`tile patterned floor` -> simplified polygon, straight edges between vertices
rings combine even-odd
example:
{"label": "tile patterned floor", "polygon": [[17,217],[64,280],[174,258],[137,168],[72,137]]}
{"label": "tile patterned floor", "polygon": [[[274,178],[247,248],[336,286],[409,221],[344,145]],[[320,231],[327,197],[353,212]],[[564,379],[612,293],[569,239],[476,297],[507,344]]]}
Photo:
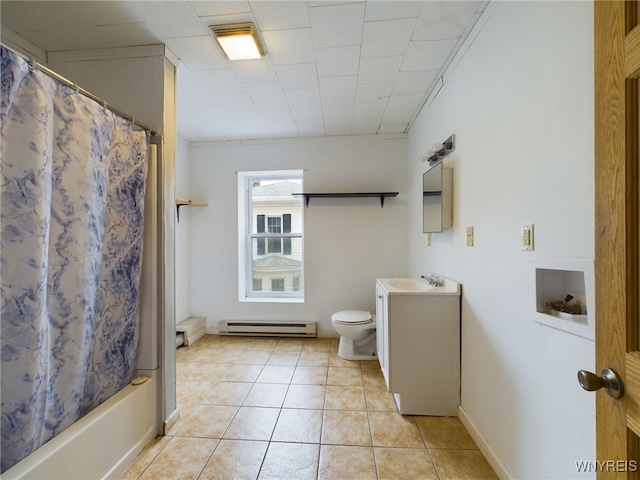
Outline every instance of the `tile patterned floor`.
{"label": "tile patterned floor", "polygon": [[167,436],[157,438],[139,456],[120,480],[205,479],[237,480],[244,479],[394,480],[405,479],[496,479],[495,474],[458,419],[453,417],[402,416],[398,412],[392,396],[387,390],[377,361],[346,361],[337,356],[338,339],[314,339],[226,337],[207,335],[191,346],[177,349],[177,398],[181,418]]}

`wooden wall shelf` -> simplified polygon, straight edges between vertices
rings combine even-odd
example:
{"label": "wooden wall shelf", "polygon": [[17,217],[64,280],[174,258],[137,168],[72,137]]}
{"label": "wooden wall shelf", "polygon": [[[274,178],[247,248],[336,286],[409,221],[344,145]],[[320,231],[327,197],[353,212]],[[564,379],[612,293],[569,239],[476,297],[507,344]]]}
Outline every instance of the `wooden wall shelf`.
{"label": "wooden wall shelf", "polygon": [[175,200],[177,216],[177,220],[179,223],[179,210],[181,206],[185,206],[204,207],[209,205],[207,203],[199,202],[187,199],[177,198]]}
{"label": "wooden wall shelf", "polygon": [[291,193],[295,196],[304,196],[306,206],[308,207],[310,198],[314,197],[319,198],[339,198],[362,197],[376,197],[380,198],[381,207],[384,207],[384,198],[397,196],[400,192],[344,192],[342,193]]}

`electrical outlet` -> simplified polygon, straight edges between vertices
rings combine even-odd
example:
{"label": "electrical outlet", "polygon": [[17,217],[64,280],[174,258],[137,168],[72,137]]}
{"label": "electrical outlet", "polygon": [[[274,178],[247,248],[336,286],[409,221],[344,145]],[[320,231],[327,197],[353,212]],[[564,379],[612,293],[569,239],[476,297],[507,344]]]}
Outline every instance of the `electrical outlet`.
{"label": "electrical outlet", "polygon": [[431,246],[432,244],[432,234],[428,232],[426,238],[427,246]]}
{"label": "electrical outlet", "polygon": [[521,249],[524,251],[534,251],[534,224],[523,224],[521,227]]}
{"label": "electrical outlet", "polygon": [[466,245],[470,247],[474,246],[474,228],[473,226],[469,226],[466,230]]}

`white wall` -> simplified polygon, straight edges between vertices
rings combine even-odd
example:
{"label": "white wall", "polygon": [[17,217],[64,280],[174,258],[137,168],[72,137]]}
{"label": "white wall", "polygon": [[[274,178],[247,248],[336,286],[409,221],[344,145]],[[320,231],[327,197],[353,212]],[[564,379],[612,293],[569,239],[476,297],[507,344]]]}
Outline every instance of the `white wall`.
{"label": "white wall", "polygon": [[[593,4],[589,2],[499,2],[489,19],[432,104],[425,107],[409,134],[409,273],[415,276],[430,270],[460,281],[463,286],[462,321],[462,408],[512,478],[527,479],[588,478],[576,470],[575,460],[595,460],[594,395],[581,390],[576,380],[576,370],[594,368],[594,342],[532,321],[529,308],[534,291],[529,279],[534,261],[594,258],[593,125]],[[454,228],[433,236],[431,248],[421,232],[421,175],[427,167],[416,159],[435,142],[444,140],[453,132],[457,138],[456,150],[446,162],[454,168]],[[520,225],[535,223],[535,252],[520,251]],[[475,247],[465,246],[465,227],[475,226]]]}
{"label": "white wall", "polygon": [[[330,319],[332,312],[345,309],[363,309],[375,311],[375,278],[407,274],[407,190],[406,135],[370,136],[336,137],[255,142],[191,143],[191,193],[194,200],[207,202],[209,206],[191,210],[191,298],[192,314],[207,316],[207,330],[213,334],[220,319],[317,321],[320,334],[334,334]],[[309,207],[305,209],[305,304],[246,303],[238,301],[237,216],[237,186],[236,171],[305,169],[304,178],[305,191],[313,192],[400,191],[399,197],[387,199],[382,209],[378,198],[334,199],[311,199]]]}
{"label": "white wall", "polygon": [[[190,229],[192,208],[182,206],[180,210],[179,220],[176,224],[176,237],[175,241],[176,247],[176,265],[175,269],[176,275],[176,311],[175,320],[177,324],[191,316],[190,293],[191,287],[190,264],[191,255],[190,244]],[[191,199],[190,186],[190,164],[189,155],[190,143],[178,135],[176,163],[176,198]]]}

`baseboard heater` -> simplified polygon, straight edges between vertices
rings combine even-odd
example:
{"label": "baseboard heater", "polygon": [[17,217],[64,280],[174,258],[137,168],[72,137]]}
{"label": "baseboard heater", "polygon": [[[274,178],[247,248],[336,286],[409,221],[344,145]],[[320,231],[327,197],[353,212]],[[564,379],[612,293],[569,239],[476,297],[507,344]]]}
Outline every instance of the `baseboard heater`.
{"label": "baseboard heater", "polygon": [[239,321],[221,320],[218,325],[219,335],[270,336],[295,337],[316,337],[316,322],[298,322],[276,321],[263,322],[255,321]]}
{"label": "baseboard heater", "polygon": [[[206,331],[205,324],[205,317],[191,317],[179,323],[176,327],[176,348],[182,345],[189,346],[205,335]],[[182,343],[180,343],[180,338],[182,338]]]}

